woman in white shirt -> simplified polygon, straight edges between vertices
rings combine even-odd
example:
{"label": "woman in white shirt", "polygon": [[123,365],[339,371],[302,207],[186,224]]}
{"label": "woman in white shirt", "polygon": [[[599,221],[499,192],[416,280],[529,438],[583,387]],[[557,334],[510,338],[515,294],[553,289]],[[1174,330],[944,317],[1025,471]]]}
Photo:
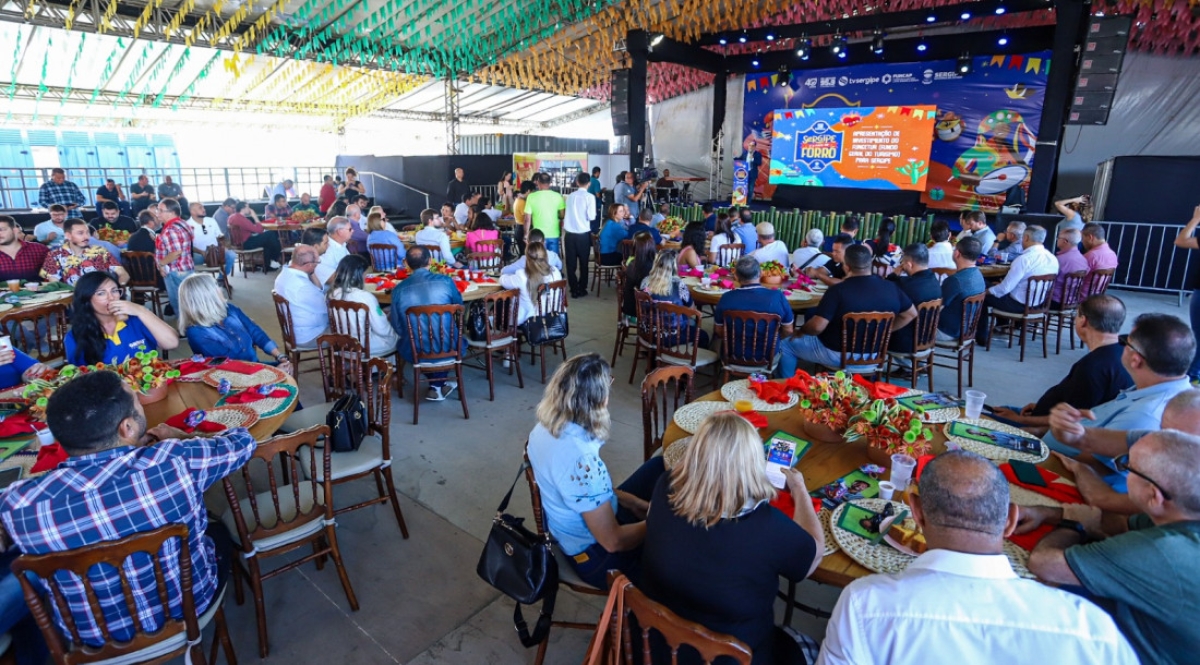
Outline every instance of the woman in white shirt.
{"label": "woman in white shirt", "polygon": [[518,326],[537,313],[532,298],[541,284],[561,280],[561,272],[549,265],[547,252],[543,243],[534,241],[528,245],[525,255],[526,259],[525,267],[513,274],[501,275],[500,280],[501,286],[507,289],[519,289],[520,295],[518,314]]}
{"label": "woman in white shirt", "polygon": [[[367,305],[370,309],[367,322],[360,314],[356,329],[360,332],[359,341],[365,345],[369,344],[371,355],[377,357],[393,354],[398,341],[398,337],[374,295],[364,290],[364,274],[369,264],[365,258],[356,254],[350,254],[340,261],[331,281],[328,293],[328,300],[342,300]],[[369,341],[361,335],[365,330],[369,336]]]}
{"label": "woman in white shirt", "polygon": [[718,216],[715,227],[715,231],[709,243],[709,248],[708,257],[709,263],[718,263],[717,253],[722,246],[728,244],[736,244],[738,241],[731,229],[729,216]]}

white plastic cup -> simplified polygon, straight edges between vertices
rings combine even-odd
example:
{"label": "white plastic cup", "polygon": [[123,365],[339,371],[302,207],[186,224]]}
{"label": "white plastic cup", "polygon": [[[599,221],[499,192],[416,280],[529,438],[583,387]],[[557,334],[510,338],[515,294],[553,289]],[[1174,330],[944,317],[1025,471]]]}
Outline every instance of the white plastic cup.
{"label": "white plastic cup", "polygon": [[712,278],[706,276],[701,279],[701,283],[704,288],[710,288],[712,284]]}
{"label": "white plastic cup", "polygon": [[986,397],[985,392],[974,390],[969,390],[964,392],[965,402],[965,414],[967,418],[972,419],[980,418]]}
{"label": "white plastic cup", "polygon": [[910,483],[916,464],[916,460],[911,456],[900,453],[891,455],[892,464],[891,469],[890,480],[894,488],[907,488]]}
{"label": "white plastic cup", "polygon": [[879,490],[880,498],[884,500],[892,500],[893,497],[896,490],[896,485],[888,481],[881,481],[879,484]]}
{"label": "white plastic cup", "polygon": [[43,446],[54,443],[55,438],[50,429],[48,427],[37,430],[36,437],[40,445]]}

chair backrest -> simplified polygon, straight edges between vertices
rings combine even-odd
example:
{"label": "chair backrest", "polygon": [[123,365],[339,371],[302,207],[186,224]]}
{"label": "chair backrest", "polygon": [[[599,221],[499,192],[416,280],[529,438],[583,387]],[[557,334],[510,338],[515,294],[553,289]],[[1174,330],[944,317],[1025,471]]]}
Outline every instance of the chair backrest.
{"label": "chair backrest", "polygon": [[[222,481],[232,511],[237,531],[237,541],[246,553],[255,551],[255,541],[283,534],[316,520],[333,520],[333,514],[330,445],[318,446],[319,441],[330,434],[327,425],[318,425],[285,435],[276,436],[259,443],[249,461],[238,471],[245,486],[251,521],[243,514],[240,497],[230,475]],[[268,497],[264,497],[271,505],[260,505],[255,479],[262,483],[264,465]],[[322,468],[323,472],[306,478],[300,460],[308,456],[308,469]],[[283,477],[290,478],[290,483],[284,484],[278,480]],[[318,467],[318,455],[322,466]],[[284,510],[288,505],[294,509]],[[288,475],[281,473],[285,468]]]}
{"label": "chair backrest", "polygon": [[346,335],[353,337],[359,340],[366,355],[371,356],[370,339],[371,335],[370,322],[371,307],[366,304],[337,299],[329,299],[327,303],[330,331],[335,334]]}
{"label": "chair backrest", "polygon": [[449,260],[445,257],[442,257],[440,245],[435,245],[421,244],[416,246],[425,248],[429,253],[432,260]]}
{"label": "chair backrest", "polygon": [[638,337],[643,344],[652,348],[657,348],[657,338],[656,304],[651,295],[640,289],[635,288],[634,292],[637,314],[637,331]]}
{"label": "chair backrest", "polygon": [[369,244],[368,248],[374,270],[380,272],[386,272],[394,270],[400,266],[400,251],[396,246],[388,244],[380,244]]}
{"label": "chair backrest", "polygon": [[[697,652],[704,663],[711,664],[720,659],[730,659],[739,665],[750,665],[752,658],[751,648],[733,636],[712,631],[701,624],[684,619],[662,604],[652,600],[626,580],[623,584],[613,585],[613,590],[620,586],[619,592],[623,594],[623,616],[619,616],[623,663],[635,663],[634,649],[639,647],[642,663],[652,663],[651,632],[657,632],[670,650],[672,663],[677,662],[679,650],[686,645]],[[641,638],[635,644],[633,626],[629,616],[635,617]]]}
{"label": "chair backrest", "polygon": [[872,273],[878,277],[885,278],[892,272],[893,267],[888,263],[877,260],[872,260]]}
{"label": "chair backrest", "polygon": [[745,311],[728,311],[723,313],[723,329],[724,339],[721,345],[721,359],[724,364],[768,366],[773,360],[778,342],[781,317],[777,314],[773,314]]}
{"label": "chair backrest", "polygon": [[283,249],[293,248],[296,244],[293,238],[293,234],[299,234],[303,229],[298,225],[296,225],[292,228],[282,228],[275,230],[281,246]]}
{"label": "chair backrest", "polygon": [[741,243],[732,243],[723,245],[717,249],[717,265],[724,267],[728,267],[738,260],[742,255],[745,249],[745,244]]}
{"label": "chair backrest", "polygon": [[1088,276],[1088,270],[1080,270],[1060,276],[1062,280],[1062,288],[1060,292],[1060,300],[1058,310],[1063,311],[1074,310],[1085,297],[1084,286]]}
{"label": "chair backrest", "polygon": [[1082,291],[1083,295],[1081,300],[1091,296],[1105,293],[1113,279],[1115,274],[1115,268],[1094,270],[1088,275],[1086,284]]}
{"label": "chair backrest", "polygon": [[205,267],[214,268],[224,268],[225,262],[225,254],[224,247],[219,243],[213,243],[206,248],[204,256]]}
{"label": "chair backrest", "polygon": [[954,268],[945,268],[940,267],[930,269],[935,275],[940,283],[944,281],[947,277],[956,273],[958,269]]}
{"label": "chair backrest", "polygon": [[679,366],[658,367],[645,377],[641,387],[643,432],[644,436],[644,459],[648,459],[657,450],[662,446],[663,435],[672,421],[675,410],[692,401],[694,382],[694,371],[689,367]]}
{"label": "chair backrest", "polygon": [[504,251],[504,241],[501,237],[496,239],[488,239],[475,242],[476,252],[489,252],[503,257]]}
{"label": "chair backrest", "polygon": [[618,296],[615,298],[617,313],[617,320],[619,325],[623,325],[625,320],[623,297],[625,290],[625,286],[627,278],[625,269],[623,267],[614,271],[615,279],[615,292]]}
{"label": "chair backrest", "polygon": [[290,353],[297,345],[295,336],[293,319],[291,314],[289,301],[273,291],[272,298],[274,303],[278,321],[280,328],[285,352]]}
{"label": "chair backrest", "polygon": [[913,345],[912,353],[918,353],[930,350],[935,346],[939,321],[943,308],[941,298],[917,304],[917,317],[910,325],[914,326]]}
{"label": "chair backrest", "polygon": [[393,367],[383,358],[369,358],[362,365],[364,391],[360,395],[366,405],[368,413],[368,429],[380,437],[382,442],[383,460],[391,459],[390,454],[391,387],[394,375]]}
{"label": "chair backrest", "polygon": [[121,260],[129,274],[130,278],[127,286],[142,288],[156,288],[159,274],[154,252],[147,252],[126,251],[121,253]]}
{"label": "chair backrest", "polygon": [[[199,642],[200,634],[193,591],[191,559],[186,524],[171,524],[153,530],[72,550],[36,555],[22,555],[12,563],[11,569],[19,581],[27,604],[44,637],[55,663],[71,665],[121,658],[183,635],[187,638],[173,650],[161,654],[162,662],[189,649],[189,642]],[[142,585],[152,577],[159,608],[169,608],[171,599],[179,597],[183,618],[175,619],[165,612],[153,612],[156,625],[148,625],[145,616],[139,614],[133,588],[152,590]],[[116,608],[110,605],[106,614],[100,599],[120,599],[120,619],[130,621],[133,637],[125,641],[114,638],[111,618]],[[178,588],[169,588],[161,554],[165,545],[173,538],[178,545],[178,578],[169,584]],[[100,646],[92,646],[94,636],[81,633],[77,617],[86,617],[100,632]],[[68,634],[63,635],[54,618],[55,612],[60,616]],[[67,601],[86,601],[87,608],[69,606]],[[117,634],[123,638],[130,631],[122,631]],[[36,583],[28,575],[40,578]]]}
{"label": "chair backrest", "polygon": [[488,294],[480,301],[485,309],[486,331],[486,341],[489,345],[494,342],[507,338],[515,338],[517,333],[517,323],[519,316],[520,291],[516,289],[509,289]]}
{"label": "chair backrest", "polygon": [[363,367],[369,356],[358,338],[344,334],[326,334],[318,337],[316,341],[322,377],[322,386],[326,402],[332,402],[352,391],[364,394]]}
{"label": "chair backrest", "polygon": [[501,252],[497,251],[478,251],[469,253],[465,257],[465,262],[471,270],[486,271],[499,271],[503,266],[503,260]]}
{"label": "chair backrest", "polygon": [[465,308],[461,305],[426,305],[411,307],[405,312],[413,358],[416,363],[423,363],[461,360],[461,344],[462,326]]}
{"label": "chair backrest", "polygon": [[695,367],[699,350],[699,337],[701,330],[701,315],[697,310],[667,302],[657,302],[655,306],[655,326],[657,333],[657,346],[656,351],[660,360],[667,357],[679,359],[690,367]]}
{"label": "chair backrest", "polygon": [[864,365],[878,365],[886,360],[887,347],[895,314],[890,312],[859,312],[844,314],[842,318],[842,335],[841,368]]}
{"label": "chair backrest", "polygon": [[598,234],[592,236],[591,241],[593,254],[592,259],[595,265],[599,266],[601,263],[601,254]]}
{"label": "chair backrest", "polygon": [[57,302],[34,307],[19,308],[6,313],[4,321],[4,333],[9,335],[13,346],[42,363],[46,363],[61,359],[65,361],[65,337],[69,328],[67,305]]}
{"label": "chair backrest", "polygon": [[974,341],[980,321],[987,293],[986,291],[967,298],[963,300],[960,341],[965,343]]}
{"label": "chair backrest", "polygon": [[620,241],[619,245],[622,257],[622,267],[634,256],[636,244],[632,239],[624,239]]}
{"label": "chair backrest", "polygon": [[564,280],[542,283],[537,288],[537,297],[535,304],[538,316],[544,316],[549,314],[567,311],[568,302],[567,297],[568,282]]}
{"label": "chair backrest", "polygon": [[1050,297],[1053,285],[1057,278],[1057,274],[1033,276],[1027,279],[1027,290],[1025,302],[1025,312],[1026,316],[1033,314],[1043,314],[1048,311],[1050,304]]}

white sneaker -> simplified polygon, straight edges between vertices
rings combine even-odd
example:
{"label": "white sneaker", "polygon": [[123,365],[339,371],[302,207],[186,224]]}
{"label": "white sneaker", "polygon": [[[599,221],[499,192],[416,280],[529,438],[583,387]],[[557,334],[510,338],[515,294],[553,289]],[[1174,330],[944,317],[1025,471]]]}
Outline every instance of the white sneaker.
{"label": "white sneaker", "polygon": [[448,395],[459,387],[456,381],[446,381],[443,385],[442,389],[442,393],[444,397]]}
{"label": "white sneaker", "polygon": [[431,387],[428,391],[425,399],[429,401],[445,401],[446,396],[442,391],[435,387]]}
{"label": "white sneaker", "polygon": [[277,262],[275,261],[271,261],[270,264],[270,269],[272,270],[276,270],[280,269],[281,265]]}
{"label": "white sneaker", "polygon": [[501,367],[505,369],[509,369],[511,364],[510,360],[506,358],[504,359],[503,359],[501,363]]}

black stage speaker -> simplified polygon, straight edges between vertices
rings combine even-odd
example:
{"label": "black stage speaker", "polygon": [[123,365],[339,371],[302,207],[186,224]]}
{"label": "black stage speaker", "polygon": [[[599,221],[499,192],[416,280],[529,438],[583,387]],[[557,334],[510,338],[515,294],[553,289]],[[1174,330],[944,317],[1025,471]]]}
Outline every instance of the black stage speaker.
{"label": "black stage speaker", "polygon": [[629,69],[622,69],[612,71],[611,111],[614,135],[619,136],[630,136],[628,97],[629,93]]}
{"label": "black stage speaker", "polygon": [[1127,49],[1132,18],[1127,16],[1095,17],[1089,20],[1087,36],[1082,49],[1079,73],[1071,107],[1066,124],[1083,125],[1106,125],[1113,101],[1124,55]]}

